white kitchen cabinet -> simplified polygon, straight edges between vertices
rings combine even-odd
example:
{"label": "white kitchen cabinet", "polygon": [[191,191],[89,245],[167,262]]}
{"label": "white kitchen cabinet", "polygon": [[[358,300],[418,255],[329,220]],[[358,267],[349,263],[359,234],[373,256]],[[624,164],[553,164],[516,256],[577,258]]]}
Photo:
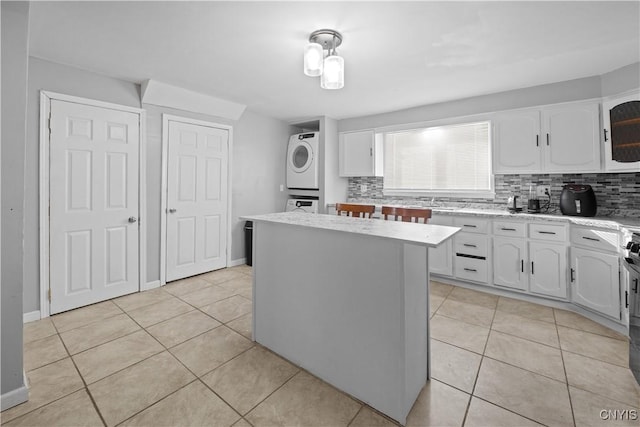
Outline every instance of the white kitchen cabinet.
{"label": "white kitchen cabinet", "polygon": [[[602,105],[603,134],[604,150],[604,165],[606,171],[617,172],[636,172],[640,171],[640,161],[622,161],[625,156],[629,154],[628,150],[640,150],[639,146],[640,141],[628,141],[623,137],[633,134],[628,131],[635,128],[636,132],[640,127],[640,119],[638,111],[640,110],[637,106],[640,102],[640,92],[636,91],[635,92],[612,98],[605,100]],[[627,115],[626,111],[623,115],[624,119],[612,125],[611,120],[612,111],[615,116],[617,109],[631,107],[626,109],[630,112],[636,112]],[[620,152],[614,153],[612,145],[616,145],[620,146]],[[612,140],[612,137],[616,139],[615,144]],[[620,135],[617,134],[622,131]]]}
{"label": "white kitchen cabinet", "polygon": [[571,300],[575,303],[614,318],[620,319],[619,254],[610,254],[579,248],[571,247]]}
{"label": "white kitchen cabinet", "polygon": [[430,273],[446,276],[453,276],[453,264],[452,241],[450,239],[435,248],[429,248],[429,269]]}
{"label": "white kitchen cabinet", "polygon": [[463,230],[471,230],[470,232],[462,231],[455,235],[453,239],[453,251],[455,255],[454,268],[454,276],[460,279],[473,281],[485,284],[490,282],[490,238],[483,232],[489,228],[489,219],[458,217],[454,221],[455,226],[463,227]]}
{"label": "white kitchen cabinet", "polygon": [[517,173],[566,172],[600,172],[599,105],[594,101],[587,101],[545,106],[534,109],[519,110],[496,114],[494,121],[494,161],[493,170],[495,174]]}
{"label": "white kitchen cabinet", "polygon": [[629,289],[624,289],[621,296],[625,301],[625,314],[627,323],[631,322],[634,324],[640,325],[640,273],[638,273],[633,270],[627,270],[628,275],[627,279],[629,284]]}
{"label": "white kitchen cabinet", "polygon": [[[445,276],[453,276],[453,248],[452,239],[449,239],[437,247],[433,248],[429,248],[429,269],[430,273]],[[453,224],[453,218],[449,216],[435,215],[429,220],[429,224],[452,226]]]}
{"label": "white kitchen cabinet", "polygon": [[528,290],[528,274],[529,270],[528,263],[527,246],[525,240],[521,239],[504,237],[493,237],[494,284],[496,285],[524,291]]}
{"label": "white kitchen cabinet", "polygon": [[534,173],[542,170],[542,156],[540,148],[540,111],[537,109],[500,113],[496,116],[493,127],[494,155],[493,171],[497,174],[504,173]]}
{"label": "white kitchen cabinet", "polygon": [[363,131],[339,133],[339,173],[341,177],[378,176],[382,176],[383,169],[382,156],[383,149],[381,134],[377,138],[373,130],[365,130]]}
{"label": "white kitchen cabinet", "polygon": [[552,243],[544,241],[529,241],[529,255],[530,281],[529,288],[530,292],[543,295],[561,298],[567,298],[567,246],[560,244]]}
{"label": "white kitchen cabinet", "polygon": [[599,105],[595,102],[563,104],[556,106],[547,106],[542,109],[542,134],[544,138],[544,160],[545,172],[569,172],[576,171],[582,173],[600,171]]}

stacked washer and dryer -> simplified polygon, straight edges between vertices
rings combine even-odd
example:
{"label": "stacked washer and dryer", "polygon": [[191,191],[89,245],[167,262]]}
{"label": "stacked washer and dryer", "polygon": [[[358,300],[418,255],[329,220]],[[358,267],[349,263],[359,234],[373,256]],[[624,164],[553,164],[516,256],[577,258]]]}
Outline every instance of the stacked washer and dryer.
{"label": "stacked washer and dryer", "polygon": [[[287,171],[286,180],[288,189],[293,190],[319,190],[319,180],[318,176],[319,164],[319,137],[318,132],[307,132],[293,135],[289,138],[286,166]],[[287,201],[285,211],[299,211],[309,213],[318,213],[318,197],[310,196],[296,196],[292,195]]]}

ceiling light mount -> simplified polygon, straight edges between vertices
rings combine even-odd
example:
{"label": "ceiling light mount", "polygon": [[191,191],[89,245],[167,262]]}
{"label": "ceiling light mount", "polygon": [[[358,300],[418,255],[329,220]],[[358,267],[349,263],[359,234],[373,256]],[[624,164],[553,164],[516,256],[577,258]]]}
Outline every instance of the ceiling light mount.
{"label": "ceiling light mount", "polygon": [[320,82],[322,89],[341,89],[344,85],[344,59],[336,53],[336,48],[342,44],[343,38],[341,34],[337,31],[329,29],[320,29],[311,33],[304,51],[304,73],[308,76],[321,76]]}
{"label": "ceiling light mount", "polygon": [[323,48],[323,50],[334,50],[342,44],[342,35],[337,31],[329,29],[321,29],[315,31],[310,34],[309,39],[309,43],[315,43],[320,44]]}

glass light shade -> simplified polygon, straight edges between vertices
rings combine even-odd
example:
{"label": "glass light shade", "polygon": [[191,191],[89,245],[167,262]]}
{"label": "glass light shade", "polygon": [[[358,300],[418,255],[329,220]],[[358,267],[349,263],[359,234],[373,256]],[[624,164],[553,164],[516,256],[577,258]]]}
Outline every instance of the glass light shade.
{"label": "glass light shade", "polygon": [[332,55],[325,58],[324,63],[324,69],[321,78],[321,87],[325,89],[341,89],[344,85],[344,59],[341,57],[336,55]]}
{"label": "glass light shade", "polygon": [[324,55],[322,46],[317,43],[308,43],[304,51],[304,71],[305,75],[310,76],[321,76],[323,69],[323,59]]}

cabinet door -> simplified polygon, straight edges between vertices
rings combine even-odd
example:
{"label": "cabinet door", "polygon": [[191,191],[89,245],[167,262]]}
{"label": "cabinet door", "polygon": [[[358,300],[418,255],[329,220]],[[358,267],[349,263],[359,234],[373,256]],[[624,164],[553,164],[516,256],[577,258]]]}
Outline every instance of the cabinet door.
{"label": "cabinet door", "polygon": [[453,263],[452,242],[451,238],[435,248],[429,248],[429,269],[430,273],[448,276],[453,276]]}
{"label": "cabinet door", "polygon": [[[629,289],[624,290],[629,293],[626,297],[626,303],[627,301],[629,305],[628,310],[628,323],[635,325],[640,325],[640,274],[633,271],[629,271],[628,284],[629,282]],[[623,292],[622,298],[625,298],[624,294]]]}
{"label": "cabinet door", "polygon": [[579,173],[600,171],[599,105],[593,101],[588,103],[574,103],[565,105],[544,107],[542,111],[543,123],[542,143],[544,148],[545,172],[564,172],[579,171]]}
{"label": "cabinet door", "polygon": [[606,315],[619,319],[620,315],[619,259],[617,255],[609,254],[572,247],[571,252],[572,293],[571,298],[575,303],[594,310]]}
{"label": "cabinet door", "polygon": [[493,138],[494,142],[494,160],[493,169],[495,174],[534,172],[542,171],[541,163],[540,116],[539,110],[527,110],[508,113],[499,113],[494,120]]}
{"label": "cabinet door", "polygon": [[493,253],[494,277],[494,284],[510,288],[522,290],[526,291],[528,287],[528,266],[526,250],[526,244],[524,240],[518,239],[499,237],[494,237]]}
{"label": "cabinet door", "polygon": [[[636,93],[607,100],[602,105],[603,134],[604,148],[604,156],[605,168],[607,171],[634,172],[640,171],[640,161],[629,162],[625,157],[634,156],[640,149],[640,141],[637,137],[640,126],[640,93]],[[616,145],[620,151],[614,154],[614,150],[612,146],[612,138],[616,139]],[[614,117],[614,124],[611,123],[612,114]],[[616,122],[616,114],[620,120]]]}
{"label": "cabinet door", "polygon": [[364,131],[341,133],[339,141],[340,146],[339,171],[341,177],[358,176],[375,176],[374,149],[374,133],[372,129]]}
{"label": "cabinet door", "polygon": [[533,293],[562,298],[566,298],[567,294],[567,248],[563,245],[559,245],[546,242],[529,242],[530,291]]}

